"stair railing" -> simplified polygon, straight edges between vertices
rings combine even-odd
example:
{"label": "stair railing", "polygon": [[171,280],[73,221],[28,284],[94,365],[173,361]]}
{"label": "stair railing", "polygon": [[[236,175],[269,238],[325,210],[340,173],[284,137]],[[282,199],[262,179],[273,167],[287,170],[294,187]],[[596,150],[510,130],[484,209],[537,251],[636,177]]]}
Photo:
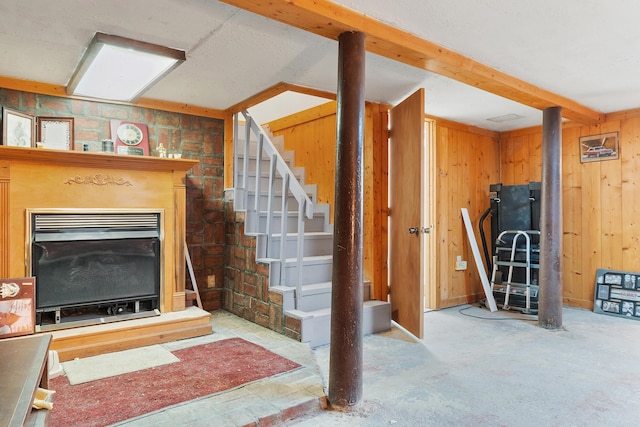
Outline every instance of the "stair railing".
{"label": "stair railing", "polygon": [[[267,254],[271,253],[270,249],[273,241],[275,197],[277,176],[282,177],[281,231],[280,254],[279,252],[280,267],[278,285],[286,287],[285,272],[286,260],[285,249],[287,238],[290,234],[288,223],[288,194],[292,195],[298,203],[298,210],[296,214],[297,224],[297,239],[296,243],[297,253],[295,265],[296,290],[295,305],[297,309],[301,292],[305,218],[313,218],[314,208],[313,203],[269,137],[247,111],[242,111],[245,123],[244,141],[242,140],[239,130],[240,113],[234,116],[234,181],[236,209],[251,212],[248,205],[249,195],[249,173],[255,172],[255,194],[253,210],[250,214],[255,215],[253,224],[259,224],[260,206],[260,199],[263,194],[262,185],[262,168],[263,154],[269,161],[269,168],[267,192],[267,215],[265,231],[267,242]],[[252,133],[257,137],[257,144],[255,169],[251,169],[250,154],[250,144]],[[241,169],[239,163],[240,148],[244,154]]]}

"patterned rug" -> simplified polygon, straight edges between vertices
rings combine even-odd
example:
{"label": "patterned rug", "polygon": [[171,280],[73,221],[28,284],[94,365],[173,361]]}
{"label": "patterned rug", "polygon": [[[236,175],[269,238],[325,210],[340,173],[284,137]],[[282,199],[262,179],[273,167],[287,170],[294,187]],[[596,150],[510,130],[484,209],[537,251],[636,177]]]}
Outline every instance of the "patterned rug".
{"label": "patterned rug", "polygon": [[232,389],[244,384],[299,368],[299,364],[271,352],[262,347],[239,338],[234,338],[196,346],[171,352],[178,358],[178,362],[71,386],[65,375],[50,380],[49,388],[55,391],[50,418],[50,427],[102,427],[194,399]]}

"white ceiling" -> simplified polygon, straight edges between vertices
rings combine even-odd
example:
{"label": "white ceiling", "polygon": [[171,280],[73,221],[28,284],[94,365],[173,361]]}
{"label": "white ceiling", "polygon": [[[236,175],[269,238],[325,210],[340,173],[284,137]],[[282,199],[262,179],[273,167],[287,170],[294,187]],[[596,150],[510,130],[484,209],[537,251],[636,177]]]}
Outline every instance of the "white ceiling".
{"label": "white ceiling", "polygon": [[[338,43],[213,0],[1,0],[0,5],[0,75],[65,86],[84,50],[96,30],[185,50],[188,60],[143,96],[223,110],[281,82],[336,92]],[[635,0],[538,0],[534,1],[480,0],[340,0],[336,2],[431,41],[510,75],[604,113],[640,107],[640,4]],[[542,124],[540,111],[431,73],[372,54],[367,53],[365,95],[368,100],[394,105],[421,86],[426,89],[426,112],[431,115],[499,131]],[[523,118],[506,122],[493,122],[486,119],[515,113]],[[299,108],[300,103],[284,101],[292,108]],[[280,115],[292,113],[283,109]]]}

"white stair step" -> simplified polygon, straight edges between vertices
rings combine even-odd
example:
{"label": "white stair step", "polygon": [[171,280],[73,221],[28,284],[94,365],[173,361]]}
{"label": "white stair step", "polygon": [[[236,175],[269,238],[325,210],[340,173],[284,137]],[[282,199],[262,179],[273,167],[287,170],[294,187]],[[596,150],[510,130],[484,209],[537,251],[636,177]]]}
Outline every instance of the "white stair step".
{"label": "white stair step", "polygon": [[[331,327],[331,310],[327,308],[319,310],[307,312],[298,310],[288,310],[285,315],[301,320],[301,342],[308,342],[311,348],[315,348],[330,343]],[[391,308],[390,303],[386,302],[372,300],[363,303],[363,318],[362,329],[363,335],[388,331],[391,327]]]}
{"label": "white stair step", "polygon": [[[300,277],[301,285],[306,285],[315,283],[330,282],[332,279],[332,255],[305,257],[302,261],[302,273]],[[288,258],[285,260],[284,273],[284,280],[280,282],[280,260],[276,259],[259,259],[260,262],[268,263],[270,267],[269,276],[269,284],[270,288],[281,287],[288,289],[295,289],[298,282],[297,267],[297,258]]]}
{"label": "white stair step", "polygon": [[[247,172],[247,187],[249,191],[256,191],[256,170]],[[269,188],[269,171],[261,171],[261,178],[259,183],[261,191],[268,192]],[[304,171],[297,168],[291,170],[296,180],[302,184],[304,183]],[[274,178],[275,189],[281,190],[282,186],[283,178],[277,173]],[[238,174],[236,178],[240,184],[243,182],[242,174]]]}
{"label": "white stair step", "polygon": [[317,283],[304,285],[301,290],[301,294],[298,300],[298,310],[308,312],[330,308],[331,302],[332,282],[323,282],[321,283]]}
{"label": "white stair step", "polygon": [[[267,229],[267,211],[262,211],[258,213],[257,223],[255,212],[251,209],[247,209],[246,222],[246,231],[252,233],[266,233]],[[328,221],[323,213],[316,213],[312,219],[305,218],[304,223],[304,228],[305,232],[320,232],[325,231],[325,226]],[[287,212],[287,233],[298,233],[298,219],[297,212]],[[277,211],[273,213],[272,233],[281,233],[281,211]]]}
{"label": "white stair step", "polygon": [[[305,232],[303,244],[303,257],[331,255],[333,250],[333,233],[325,232]],[[272,236],[272,241],[268,244],[266,235],[259,235],[257,242],[257,250],[260,257],[271,258],[279,258],[282,238],[282,234],[276,234]],[[298,246],[298,233],[287,235],[285,241],[285,258],[293,258],[297,257]]]}
{"label": "white stair step", "polygon": [[[332,272],[333,260],[331,255],[322,256],[304,257],[302,264],[302,273],[300,277],[301,283],[303,285],[326,282],[330,282],[332,279]],[[297,275],[297,270],[296,266],[297,260],[296,258],[288,258],[285,263],[284,274],[285,275],[284,282],[284,286],[295,286],[298,280]]]}
{"label": "white stair step", "polygon": [[[267,192],[261,192],[259,201],[258,205],[258,209],[265,212],[268,208],[269,196]],[[297,211],[298,207],[298,202],[293,195],[289,194],[288,197],[288,207],[289,211]],[[250,191],[247,196],[247,207],[255,210],[255,205],[256,191]],[[274,207],[280,210],[282,205],[282,194],[283,193],[279,192],[274,194],[272,203]]]}
{"label": "white stair step", "polygon": [[[326,282],[303,285],[301,291],[301,295],[298,301],[298,310],[305,311],[312,311],[330,308],[332,301],[331,297],[332,289],[332,281]],[[366,280],[363,286],[363,302],[366,302],[370,300],[370,282]]]}

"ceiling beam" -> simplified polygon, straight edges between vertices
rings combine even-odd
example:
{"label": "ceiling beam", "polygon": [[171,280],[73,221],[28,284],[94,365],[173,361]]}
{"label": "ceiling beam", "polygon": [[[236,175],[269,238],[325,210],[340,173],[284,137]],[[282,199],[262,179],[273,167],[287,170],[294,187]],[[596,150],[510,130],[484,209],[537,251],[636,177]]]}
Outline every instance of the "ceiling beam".
{"label": "ceiling beam", "polygon": [[366,34],[366,48],[369,52],[447,77],[497,95],[540,110],[548,107],[561,106],[564,118],[586,124],[596,124],[604,121],[605,115],[567,98],[543,89],[480,63],[472,59],[358,12],[327,0],[221,0],[226,3],[257,14],[337,41],[339,35],[346,31],[358,31]]}

